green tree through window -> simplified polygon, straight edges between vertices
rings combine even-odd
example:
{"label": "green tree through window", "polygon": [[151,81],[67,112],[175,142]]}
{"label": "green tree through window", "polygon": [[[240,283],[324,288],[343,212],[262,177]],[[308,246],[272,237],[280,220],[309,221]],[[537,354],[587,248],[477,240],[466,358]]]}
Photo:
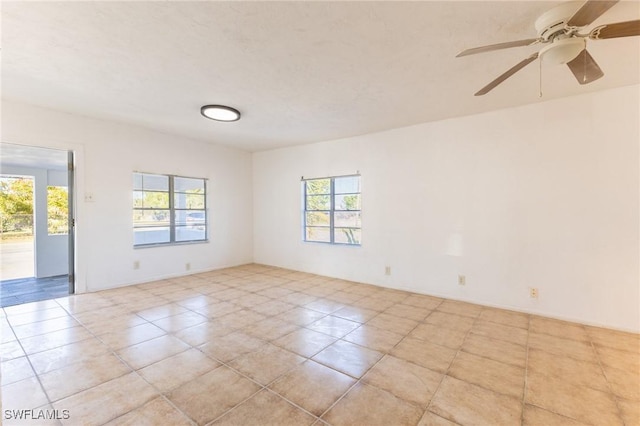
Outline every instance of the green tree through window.
{"label": "green tree through window", "polygon": [[31,234],[33,233],[33,178],[19,177],[4,175],[0,177],[0,224],[2,233],[13,232]]}
{"label": "green tree through window", "polygon": [[48,186],[47,191],[47,226],[49,235],[55,235],[68,234],[68,188],[61,186]]}

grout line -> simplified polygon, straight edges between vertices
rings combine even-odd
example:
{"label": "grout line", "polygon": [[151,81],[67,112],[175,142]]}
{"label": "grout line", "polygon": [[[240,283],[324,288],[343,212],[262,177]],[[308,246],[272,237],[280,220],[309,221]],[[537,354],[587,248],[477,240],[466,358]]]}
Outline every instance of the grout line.
{"label": "grout line", "polygon": [[[462,347],[467,339],[471,331],[478,320],[481,314],[482,310],[473,318],[473,322],[466,333],[462,343],[454,355],[454,356],[446,370],[443,374],[441,379],[438,385],[434,391],[425,411],[425,413],[430,411],[434,398],[437,394],[441,387],[451,368],[459,354],[462,350]],[[445,299],[438,305],[438,307],[443,304]],[[432,313],[436,311],[437,307],[432,311]],[[445,326],[441,328],[446,328]]]}
{"label": "grout line", "polygon": [[596,357],[597,362],[601,372],[606,382],[609,394],[613,399],[615,403],[617,410],[617,415],[624,425],[625,424],[623,415],[623,411],[618,400],[622,399],[615,393],[608,377],[599,353],[596,348],[596,346],[591,335],[586,328],[583,326],[585,332],[589,339],[589,343]]}
{"label": "grout line", "polygon": [[[235,373],[256,384],[259,388],[256,392],[252,394],[240,402],[230,409],[224,412],[219,416],[211,421],[210,423],[214,422],[218,419],[225,416],[245,402],[250,399],[258,393],[266,389],[267,390],[277,395],[312,416],[317,420],[319,418],[296,404],[295,404],[278,394],[277,394],[267,387],[303,363],[310,359],[288,350],[280,347],[271,343],[273,341],[292,333],[297,330],[292,330],[291,332],[272,340],[268,341],[264,340],[265,344],[270,344],[281,349],[294,354],[301,357],[306,358],[305,360],[292,369],[287,371],[275,378],[267,385],[263,385],[259,382],[237,369],[229,365],[229,363],[225,362],[202,351],[201,346],[203,345],[194,346],[186,342],[184,342],[193,349],[197,350],[205,356],[220,364],[211,371],[223,366],[229,369]],[[244,325],[243,327],[237,328],[232,328],[233,330],[229,334],[243,330],[248,326],[252,325],[256,322],[252,322],[252,323]],[[165,394],[163,393],[153,385],[151,383],[147,382],[155,388],[165,399],[169,401]],[[172,403],[170,404],[175,407],[180,412],[192,420],[189,416],[177,407]],[[233,313],[238,312],[244,310],[252,310],[249,308],[244,306],[238,311],[230,312]],[[281,312],[268,316],[265,318],[272,318],[279,315],[284,312]],[[231,361],[253,352],[248,352],[248,353],[239,355],[239,356],[229,361]],[[268,303],[275,300],[278,301],[280,300],[275,298],[269,298],[272,299],[263,303]],[[292,304],[293,309],[300,306]],[[195,312],[189,308],[182,306],[190,311]],[[169,333],[175,337],[175,332]],[[250,294],[257,294],[257,292],[250,292]],[[232,303],[230,300],[224,302]],[[184,330],[184,329],[175,331],[178,332]],[[228,287],[232,289],[235,287]],[[207,317],[210,321],[212,319]],[[186,329],[191,327],[185,327]],[[177,387],[183,386],[184,384]],[[257,291],[265,290],[263,289]],[[161,362],[161,360],[157,362]]]}
{"label": "grout line", "polygon": [[[338,404],[341,400],[345,398],[347,394],[359,384],[368,385],[364,382],[362,382],[362,378],[364,378],[368,373],[370,371],[374,368],[388,355],[393,356],[391,353],[406,337],[422,323],[422,321],[416,321],[417,323],[413,328],[406,333],[404,335],[396,344],[383,354],[383,356],[379,359],[368,369],[359,377],[361,378],[356,378],[356,382],[351,386],[332,404],[318,417],[322,420],[322,416],[326,414]],[[423,320],[427,318],[442,302],[442,299],[439,304],[432,310],[430,312]],[[360,326],[364,325],[384,311],[382,311]],[[423,412],[421,418],[426,411],[424,408],[421,408]],[[380,389],[381,391],[387,392],[386,390]],[[390,331],[389,329],[384,331]],[[395,395],[391,394],[392,395],[397,398]],[[400,303],[399,301],[395,304]],[[379,327],[371,326],[377,328]],[[396,334],[401,334],[400,332]],[[381,352],[380,350],[376,352]],[[366,348],[369,349],[374,349],[370,348]],[[326,366],[330,368],[332,367]],[[339,372],[343,374],[345,373]],[[333,369],[336,371],[338,370]],[[383,330],[385,329],[380,329]],[[353,342],[348,342],[351,343]],[[411,361],[406,361],[409,362]]]}
{"label": "grout line", "polygon": [[[17,341],[21,349],[25,355],[24,355],[27,360],[32,371],[33,372],[38,383],[47,400],[47,404],[53,408],[52,402],[50,397],[42,383],[40,376],[36,371],[29,356],[26,351],[21,340],[17,336],[13,327],[14,327],[9,320],[5,317],[8,325]],[[26,380],[26,378],[21,380]]]}
{"label": "grout line", "polygon": [[525,418],[524,419],[525,413],[526,404],[527,396],[527,389],[529,370],[528,372],[529,364],[529,351],[530,347],[529,344],[531,321],[531,316],[527,314],[527,337],[525,349],[525,366],[524,370],[523,393],[522,399],[521,418],[521,424],[524,424]]}

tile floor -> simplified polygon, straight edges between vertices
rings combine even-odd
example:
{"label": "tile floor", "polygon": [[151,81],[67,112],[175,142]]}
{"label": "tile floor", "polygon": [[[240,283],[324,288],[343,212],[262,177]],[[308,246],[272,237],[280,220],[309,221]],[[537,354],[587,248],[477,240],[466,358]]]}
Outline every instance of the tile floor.
{"label": "tile floor", "polygon": [[[470,425],[640,425],[640,336],[603,329],[259,265],[249,265],[112,290],[4,308],[2,312],[2,412],[4,424],[151,425],[307,425]],[[17,421],[7,417],[8,410],[35,409],[31,415],[53,414],[62,419]]]}

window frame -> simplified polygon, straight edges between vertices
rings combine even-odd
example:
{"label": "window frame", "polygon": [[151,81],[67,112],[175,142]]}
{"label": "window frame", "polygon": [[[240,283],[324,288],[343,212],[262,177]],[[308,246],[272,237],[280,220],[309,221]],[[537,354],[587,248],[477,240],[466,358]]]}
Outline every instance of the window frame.
{"label": "window frame", "polygon": [[[362,234],[362,224],[358,227],[353,227],[335,226],[335,214],[342,212],[356,212],[360,214],[360,220],[362,220],[362,204],[361,174],[353,174],[312,178],[301,178],[303,195],[302,216],[303,225],[302,230],[303,242],[359,247],[362,247],[361,234],[360,239],[357,243],[352,243],[336,241],[335,235],[337,230],[344,229],[358,229]],[[329,188],[329,193],[317,194],[311,194],[310,196],[318,195],[323,196],[329,196],[329,210],[309,210],[308,205],[307,182],[317,180],[328,180],[330,181]],[[359,179],[359,192],[351,193],[344,193],[336,194],[335,189],[335,179],[349,178],[356,177]],[[359,210],[348,210],[336,209],[336,195],[358,195],[360,198]],[[327,213],[329,216],[329,226],[321,226],[307,225],[307,213],[314,212]],[[329,241],[320,241],[307,239],[307,228],[327,228],[329,231]]]}
{"label": "window frame", "polygon": [[[135,201],[132,200],[132,212],[143,211],[166,210],[169,216],[169,222],[167,226],[169,229],[169,240],[164,242],[157,242],[136,244],[135,239],[135,235],[136,229],[145,228],[154,228],[151,226],[136,226],[135,219],[133,221],[133,248],[135,249],[162,246],[170,246],[192,244],[209,243],[209,231],[208,208],[207,198],[208,192],[208,180],[207,178],[148,172],[134,171],[133,176],[137,175],[146,176],[144,175],[166,177],[168,180],[167,191],[152,189],[146,190],[143,183],[142,188],[136,188],[134,183],[132,190],[132,194],[135,198],[135,192],[141,192],[166,193],[168,197],[168,207],[135,207]],[[182,191],[175,192],[175,178],[189,179],[198,181],[202,181],[203,187],[203,207],[195,209],[176,207],[175,198],[175,194],[187,194]],[[196,226],[204,226],[204,236],[202,239],[176,240],[177,228],[187,225],[181,225],[177,224],[176,216],[177,212],[191,212],[204,212],[203,224],[199,224]]]}

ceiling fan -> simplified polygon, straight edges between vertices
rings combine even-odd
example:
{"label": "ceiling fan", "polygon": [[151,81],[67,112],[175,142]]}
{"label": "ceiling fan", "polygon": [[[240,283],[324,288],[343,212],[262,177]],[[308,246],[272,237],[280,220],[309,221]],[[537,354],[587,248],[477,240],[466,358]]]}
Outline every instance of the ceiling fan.
{"label": "ceiling fan", "polygon": [[543,48],[520,62],[495,79],[476,93],[475,96],[484,95],[513,75],[538,58],[557,64],[566,64],[574,75],[580,84],[587,84],[601,78],[604,74],[596,62],[586,49],[587,39],[598,40],[634,36],[640,35],[640,20],[613,23],[599,26],[584,34],[580,34],[580,30],[589,25],[619,1],[617,0],[606,1],[596,0],[587,0],[576,10],[577,2],[570,2],[562,4],[546,12],[536,20],[535,25],[538,34],[536,38],[494,44],[465,50],[460,53],[455,57],[459,57],[502,49],[540,44],[546,44]]}

